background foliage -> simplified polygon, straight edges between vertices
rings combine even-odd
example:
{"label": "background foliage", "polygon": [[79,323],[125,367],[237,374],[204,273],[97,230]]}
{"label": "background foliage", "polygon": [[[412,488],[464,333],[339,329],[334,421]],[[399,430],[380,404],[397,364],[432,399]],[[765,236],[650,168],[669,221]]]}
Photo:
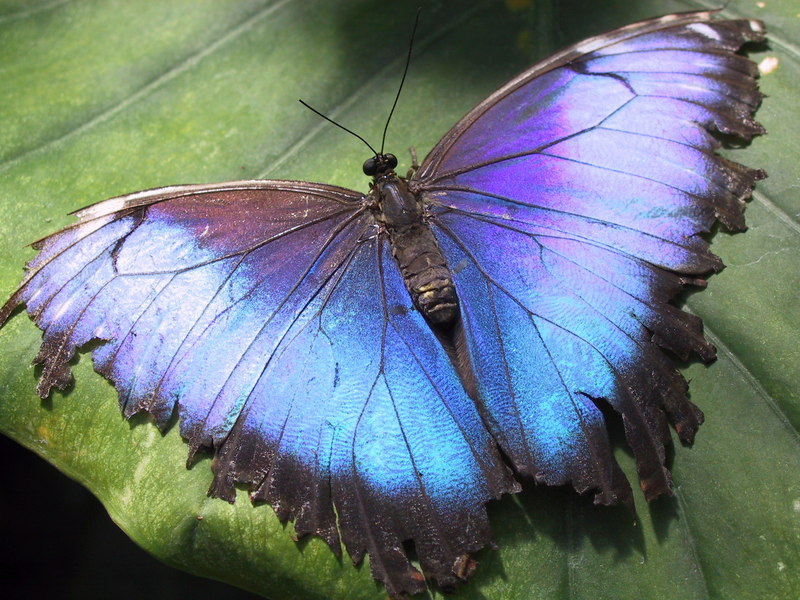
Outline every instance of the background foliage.
{"label": "background foliage", "polygon": [[[423,4],[422,23],[411,72],[386,145],[407,164],[405,148],[414,144],[421,156],[466,111],[514,74],[559,46],[641,18],[707,6],[705,2],[647,0],[634,3],[621,0],[542,2],[520,0],[423,2],[259,0],[179,0],[168,2],[5,0],[0,7],[0,296],[10,296],[32,251],[23,245],[71,222],[67,212],[113,195],[167,184],[267,177],[316,180],[366,190],[363,147],[297,104],[298,96],[372,140],[377,140],[396,88],[415,8]],[[731,1],[724,15],[764,18],[770,33],[770,46],[753,54],[753,59],[777,58],[779,67],[761,79],[768,97],[758,115],[771,134],[734,153],[737,161],[767,169],[771,177],[760,184],[747,212],[750,231],[741,235],[715,234],[713,248],[729,266],[704,292],[687,298],[688,308],[701,315],[721,357],[713,366],[685,365],[693,399],[708,417],[693,448],[676,447],[673,468],[677,495],[647,505],[637,496],[637,521],[622,509],[597,508],[569,490],[540,488],[529,482],[524,492],[489,507],[499,549],[484,549],[475,578],[454,597],[463,599],[678,598],[795,599],[800,595],[800,374],[797,342],[800,232],[800,119],[796,118],[800,82],[800,7],[795,0]],[[292,542],[291,527],[279,524],[268,506],[252,507],[243,492],[234,506],[205,496],[211,477],[208,458],[186,470],[186,449],[175,427],[162,437],[146,419],[122,420],[112,387],[92,371],[87,355],[77,363],[75,388],[42,403],[34,394],[35,370],[29,367],[41,335],[24,315],[17,315],[0,334],[0,429],[90,489],[134,542],[169,564],[277,599],[356,599],[386,597],[365,568],[337,560],[319,539]],[[43,479],[27,512],[14,514],[23,539],[39,520],[62,511],[70,499],[52,495],[55,486]],[[19,469],[4,465],[3,507],[17,494]],[[633,478],[632,459],[621,445],[617,457]],[[96,539],[90,557],[115,552]],[[47,536],[43,532],[41,574],[47,572]],[[18,539],[5,545],[14,549],[32,541]]]}

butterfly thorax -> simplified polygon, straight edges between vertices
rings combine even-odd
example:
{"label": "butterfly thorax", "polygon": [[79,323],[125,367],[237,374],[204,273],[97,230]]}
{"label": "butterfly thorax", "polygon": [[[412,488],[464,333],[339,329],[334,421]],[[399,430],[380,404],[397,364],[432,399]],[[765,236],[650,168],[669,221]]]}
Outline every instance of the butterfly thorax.
{"label": "butterfly thorax", "polygon": [[452,324],[459,315],[458,300],[449,268],[430,227],[424,218],[423,206],[418,197],[410,191],[406,181],[392,171],[375,177],[371,193],[375,205],[376,218],[387,233],[393,255],[400,269],[406,286],[416,307],[430,323],[441,326]]}

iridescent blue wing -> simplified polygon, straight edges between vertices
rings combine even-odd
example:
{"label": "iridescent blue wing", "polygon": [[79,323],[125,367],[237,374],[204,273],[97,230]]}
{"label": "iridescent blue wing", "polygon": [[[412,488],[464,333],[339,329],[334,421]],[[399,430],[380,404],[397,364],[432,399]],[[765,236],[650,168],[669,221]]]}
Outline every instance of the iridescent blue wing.
{"label": "iridescent blue wing", "polygon": [[612,456],[606,431],[606,405],[621,416],[627,439],[636,456],[641,486],[649,499],[670,489],[670,474],[664,466],[664,445],[669,439],[668,420],[674,424],[681,439],[690,443],[703,416],[687,397],[687,385],[661,348],[684,358],[693,352],[710,361],[715,349],[703,339],[701,321],[668,303],[686,284],[703,284],[697,277],[723,267],[701,236],[719,218],[729,229],[743,229],[743,203],[762,174],[717,156],[715,132],[748,139],[764,130],[750,117],[762,98],[755,83],[756,65],[736,52],[744,42],[763,40],[763,24],[752,20],[714,21],[710,12],[677,14],[636,24],[576,44],[533,67],[496,92],[459,122],[428,155],[411,184],[428,205],[433,225],[453,271],[462,311],[466,352],[462,359],[472,364],[478,396],[488,426],[517,471],[552,485],[570,482],[579,490],[597,489],[596,502],[630,501],[630,488]]}
{"label": "iridescent blue wing", "polygon": [[269,501],[281,519],[294,519],[296,534],[317,533],[338,553],[340,537],[356,563],[368,552],[373,573],[393,595],[425,589],[423,578],[411,565],[403,541],[412,540],[425,575],[446,586],[455,583],[454,565],[490,541],[485,502],[517,487],[441,345],[412,305],[383,233],[377,229],[359,194],[331,186],[294,182],[257,181],[167,188],[115,198],[78,212],[79,223],[43,240],[20,288],[0,311],[0,325],[21,302],[45,334],[36,362],[43,366],[38,392],[44,398],[52,387],[63,388],[71,381],[69,362],[78,348],[92,340],[101,340],[92,353],[96,370],[114,382],[125,416],[147,410],[163,428],[177,409],[181,433],[194,452],[205,446],[215,452],[212,494],[233,501],[235,483],[247,485],[254,500]]}

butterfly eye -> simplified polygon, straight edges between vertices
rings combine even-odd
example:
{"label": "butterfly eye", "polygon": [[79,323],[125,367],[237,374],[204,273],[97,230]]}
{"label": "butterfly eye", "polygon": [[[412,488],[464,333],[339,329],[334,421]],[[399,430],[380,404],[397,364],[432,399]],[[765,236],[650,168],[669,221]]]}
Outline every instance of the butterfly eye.
{"label": "butterfly eye", "polygon": [[381,154],[366,160],[363,166],[363,171],[366,175],[371,176],[387,173],[392,170],[397,166],[398,162],[397,158],[392,154]]}
{"label": "butterfly eye", "polygon": [[367,159],[364,163],[362,168],[364,173],[369,176],[373,176],[377,174],[378,167],[378,163],[375,157]]}

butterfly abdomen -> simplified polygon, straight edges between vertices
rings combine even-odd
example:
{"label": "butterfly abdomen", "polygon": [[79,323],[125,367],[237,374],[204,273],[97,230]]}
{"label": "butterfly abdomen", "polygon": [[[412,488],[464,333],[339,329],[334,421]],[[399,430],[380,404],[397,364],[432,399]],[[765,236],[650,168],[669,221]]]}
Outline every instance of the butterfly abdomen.
{"label": "butterfly abdomen", "polygon": [[403,180],[392,173],[377,179],[373,188],[379,210],[378,217],[388,234],[393,255],[400,269],[403,279],[415,306],[430,323],[441,326],[453,323],[459,314],[458,300],[449,267],[428,224],[424,221],[422,206]]}

